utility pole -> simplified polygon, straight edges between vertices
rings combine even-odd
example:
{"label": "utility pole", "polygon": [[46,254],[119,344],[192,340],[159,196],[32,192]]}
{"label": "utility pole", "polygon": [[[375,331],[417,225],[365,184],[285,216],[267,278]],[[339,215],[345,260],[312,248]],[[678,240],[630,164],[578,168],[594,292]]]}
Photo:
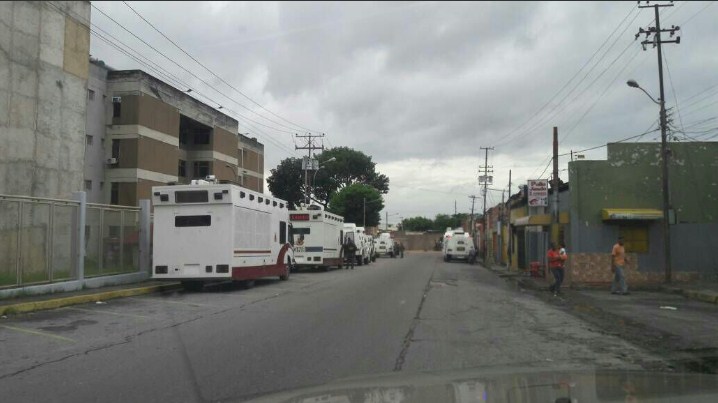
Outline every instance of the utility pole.
{"label": "utility pole", "polygon": [[294,134],[296,138],[306,139],[306,145],[300,147],[295,145],[295,150],[308,150],[308,156],[303,159],[304,180],[305,190],[305,204],[309,205],[311,190],[308,181],[308,170],[318,170],[318,162],[313,158],[314,154],[314,150],[324,150],[323,139],[322,141],[321,145],[317,146],[315,140],[324,138],[325,134],[315,135],[309,133],[305,135]]}
{"label": "utility pole", "polygon": [[508,244],[508,268],[512,267],[511,266],[512,254],[512,234],[510,222],[510,214],[511,200],[512,192],[511,194],[512,184],[512,172],[510,169],[509,174],[509,183],[508,190],[509,197],[508,202],[509,206],[509,210],[507,218]]}
{"label": "utility pole", "polygon": [[[552,210],[553,216],[553,222],[558,225],[559,221],[559,210],[558,206],[559,200],[559,178],[558,174],[559,170],[558,157],[558,128],[553,126],[553,206]],[[554,239],[554,241],[558,241],[558,239]]]}
{"label": "utility pole", "polygon": [[366,228],[366,199],[364,196],[363,201],[363,227]]}
{"label": "utility pole", "polygon": [[472,241],[474,244],[474,248],[478,247],[477,243],[476,245],[475,230],[474,210],[474,206],[477,196],[473,195],[472,195],[468,197],[472,199],[470,225],[471,225],[470,232],[472,237]]}
{"label": "utility pole", "polygon": [[488,253],[487,232],[488,234],[487,225],[488,221],[486,217],[486,209],[487,187],[490,181],[488,174],[493,173],[492,166],[488,166],[488,151],[495,149],[492,147],[480,147],[480,149],[485,150],[485,161],[484,166],[479,168],[484,170],[484,174],[482,178],[481,176],[479,182],[481,185],[482,181],[484,186],[483,193],[483,216],[482,216],[484,235],[482,241],[484,251],[484,265],[487,265]]}
{"label": "utility pole", "polygon": [[[672,7],[674,4],[658,4],[641,6],[639,2],[639,8],[654,8],[656,27],[649,27],[645,30],[641,27],[635,37],[636,40],[641,34],[645,34],[645,40],[640,43],[645,51],[646,45],[651,44],[657,48],[658,67],[660,94],[661,153],[663,222],[663,235],[665,278],[665,283],[671,283],[672,279],[671,251],[669,214],[670,206],[668,168],[667,129],[662,62],[662,43],[673,43],[680,44],[680,35],[674,40],[663,40],[660,35],[664,32],[670,32],[670,37],[674,36],[676,31],[680,31],[680,27],[673,26],[669,29],[662,30],[660,26],[660,15],[659,11],[660,7]],[[650,35],[654,36],[652,40],[647,39]]]}

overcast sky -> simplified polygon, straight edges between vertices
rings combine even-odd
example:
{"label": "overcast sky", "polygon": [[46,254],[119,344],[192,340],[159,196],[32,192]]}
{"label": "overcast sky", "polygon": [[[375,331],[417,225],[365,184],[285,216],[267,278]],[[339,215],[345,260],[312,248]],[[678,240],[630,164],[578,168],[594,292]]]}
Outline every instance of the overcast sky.
{"label": "overcast sky", "polygon": [[[292,133],[326,133],[325,146],[349,146],[373,157],[379,171],[390,177],[390,191],[385,198],[390,221],[421,215],[432,218],[440,213],[466,212],[471,209],[470,195],[481,195],[476,178],[485,153],[479,147],[494,147],[488,158],[494,170],[488,208],[501,201],[501,189],[507,190],[512,169],[512,194],[529,178],[547,177],[553,126],[558,126],[561,153],[589,148],[633,136],[657,127],[658,109],[642,92],[625,86],[626,79],[635,78],[653,97],[658,97],[657,54],[650,45],[644,53],[634,37],[639,28],[653,24],[653,9],[638,9],[635,2],[517,3],[379,2],[316,3],[234,2],[193,3],[128,2],[132,7],[196,59],[253,101],[241,95],[186,56],[120,2],[93,2],[92,23],[98,33],[106,32],[155,63],[195,90],[201,100],[214,106],[221,105],[239,120],[241,129],[265,144],[265,175],[284,158],[298,155]],[[661,26],[680,25],[681,43],[664,45],[664,72],[667,107],[678,106],[673,123],[694,138],[715,140],[718,117],[718,64],[718,6],[710,2],[677,2],[661,12]],[[161,78],[166,78],[92,36],[91,53],[117,69],[140,68]],[[214,87],[217,92],[133,37],[97,10],[102,10],[117,22]],[[581,153],[588,159],[605,159],[605,147]],[[569,157],[560,158],[561,178],[568,181],[566,166]],[[657,131],[640,138],[644,141],[660,140]]]}

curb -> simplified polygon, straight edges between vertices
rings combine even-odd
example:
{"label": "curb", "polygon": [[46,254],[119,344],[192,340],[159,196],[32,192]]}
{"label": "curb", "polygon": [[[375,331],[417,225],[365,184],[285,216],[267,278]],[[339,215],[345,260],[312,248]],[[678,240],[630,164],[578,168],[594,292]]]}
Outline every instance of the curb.
{"label": "curb", "polygon": [[7,305],[0,305],[0,315],[34,312],[34,311],[55,309],[67,306],[93,302],[153,293],[157,292],[177,289],[181,288],[181,283],[170,283],[168,284],[156,285],[143,287],[115,290],[75,296],[19,303]]}
{"label": "curb", "polygon": [[709,303],[718,304],[718,293],[712,291],[690,290],[683,290],[682,293],[685,297]]}

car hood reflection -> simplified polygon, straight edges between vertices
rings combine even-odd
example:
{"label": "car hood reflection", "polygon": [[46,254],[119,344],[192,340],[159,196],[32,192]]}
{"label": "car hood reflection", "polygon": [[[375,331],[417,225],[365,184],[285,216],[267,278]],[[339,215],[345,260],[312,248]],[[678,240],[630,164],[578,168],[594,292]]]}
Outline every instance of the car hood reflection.
{"label": "car hood reflection", "polygon": [[494,369],[481,370],[420,373],[416,374],[394,373],[345,379],[320,386],[282,392],[255,398],[250,402],[323,403],[419,403],[540,402],[640,402],[669,401],[692,402],[718,402],[718,376],[709,374],[683,373],[661,373],[619,370],[576,370]]}

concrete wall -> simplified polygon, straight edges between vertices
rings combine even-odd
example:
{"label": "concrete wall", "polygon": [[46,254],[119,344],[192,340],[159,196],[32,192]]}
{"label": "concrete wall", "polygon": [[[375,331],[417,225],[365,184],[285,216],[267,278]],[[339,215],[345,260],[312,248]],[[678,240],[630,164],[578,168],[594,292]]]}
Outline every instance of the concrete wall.
{"label": "concrete wall", "polygon": [[90,63],[89,70],[86,120],[86,134],[84,168],[84,178],[86,182],[87,203],[103,203],[102,191],[104,187],[104,170],[106,159],[104,147],[105,143],[107,91],[106,84],[107,67],[94,63]]}
{"label": "concrete wall", "polygon": [[[601,208],[646,208],[662,210],[660,156],[658,143],[616,143],[608,145],[608,161],[576,161],[569,163],[569,174],[571,186],[571,248],[574,253],[596,253],[609,254],[618,236],[620,226],[629,224],[646,226],[648,233],[649,252],[637,254],[638,270],[645,272],[660,272],[664,271],[663,258],[662,225],[661,220],[633,222],[626,221],[604,222],[601,218]],[[697,272],[704,276],[718,276],[718,250],[713,246],[718,245],[718,168],[718,142],[713,142],[669,143],[672,154],[669,166],[671,204],[675,210],[677,223],[671,226],[672,241],[671,246],[673,271]]]}
{"label": "concrete wall", "polygon": [[83,190],[87,86],[89,63],[89,29],[86,24],[90,19],[90,2],[55,2],[67,15],[43,2],[0,2],[0,131],[3,135],[3,145],[0,149],[0,194],[10,194],[57,197],[70,197],[72,191]]}

